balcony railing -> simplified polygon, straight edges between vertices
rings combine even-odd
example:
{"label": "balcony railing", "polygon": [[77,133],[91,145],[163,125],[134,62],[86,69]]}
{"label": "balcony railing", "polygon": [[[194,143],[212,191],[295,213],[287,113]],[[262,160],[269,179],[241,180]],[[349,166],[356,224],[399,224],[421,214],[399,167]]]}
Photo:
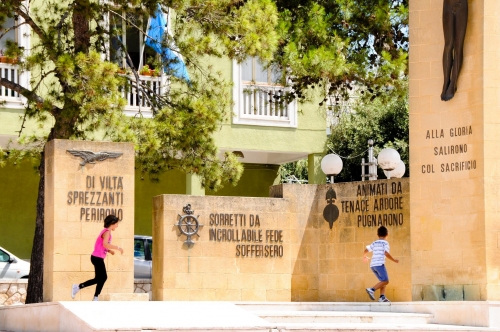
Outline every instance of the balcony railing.
{"label": "balcony railing", "polygon": [[[0,63],[0,77],[8,80],[14,83],[24,85],[21,81],[21,73],[17,65],[13,64],[5,63]],[[23,103],[23,98],[15,91],[4,86],[0,86],[0,101],[5,102],[3,106],[8,107],[17,106],[21,106]]]}
{"label": "balcony railing", "polygon": [[[127,102],[125,109],[126,114],[133,116],[140,112],[145,116],[149,117],[152,116],[151,106],[146,96],[145,98],[146,91],[140,89],[138,90],[135,83],[135,76],[130,77],[131,83],[128,88],[123,91],[123,98],[125,98]],[[0,77],[7,79],[12,82],[27,87],[27,73],[22,73],[15,64],[4,63],[0,63]],[[166,76],[157,77],[140,75],[139,77],[142,83],[146,85],[148,90],[157,94],[163,94],[167,91],[169,82]],[[18,108],[23,107],[25,98],[15,91],[4,86],[0,86],[0,102],[4,102],[3,107],[11,107]]]}
{"label": "balcony railing", "polygon": [[266,86],[244,85],[243,90],[243,115],[267,117],[275,117],[288,120],[288,104],[282,101],[280,97],[284,96],[283,88],[279,88],[270,86]]}
{"label": "balcony railing", "polygon": [[139,112],[145,116],[152,116],[152,112],[151,105],[146,95],[149,90],[157,94],[164,94],[168,90],[169,82],[167,76],[161,76],[157,77],[153,76],[146,76],[140,75],[139,78],[147,87],[146,92],[142,89],[137,89],[134,76],[130,76],[130,84],[127,90],[123,91],[123,97],[127,100],[127,104],[125,107],[125,114],[133,116],[139,113]]}
{"label": "balcony railing", "polygon": [[243,124],[249,124],[275,126],[296,127],[296,102],[287,103],[283,98],[286,92],[286,88],[279,86],[258,85],[241,83],[241,91],[238,97],[239,101],[237,106],[238,110],[237,115],[233,120],[234,123]]}

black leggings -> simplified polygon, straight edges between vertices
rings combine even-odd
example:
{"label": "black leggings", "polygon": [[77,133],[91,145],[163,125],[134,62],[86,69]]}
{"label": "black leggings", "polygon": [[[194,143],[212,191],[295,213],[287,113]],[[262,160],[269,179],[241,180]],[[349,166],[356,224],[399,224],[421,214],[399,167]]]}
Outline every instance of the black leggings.
{"label": "black leggings", "polygon": [[79,285],[80,289],[96,284],[97,284],[94,296],[98,297],[107,279],[107,274],[104,259],[91,255],[91,261],[94,266],[95,271],[95,275],[94,279],[90,279]]}

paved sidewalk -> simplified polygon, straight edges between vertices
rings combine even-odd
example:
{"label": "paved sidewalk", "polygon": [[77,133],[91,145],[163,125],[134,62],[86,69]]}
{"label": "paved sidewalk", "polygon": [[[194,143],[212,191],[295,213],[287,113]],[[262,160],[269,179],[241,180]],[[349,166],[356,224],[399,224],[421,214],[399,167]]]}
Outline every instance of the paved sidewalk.
{"label": "paved sidewalk", "polygon": [[449,310],[454,307],[468,309],[475,318],[481,316],[479,308],[488,309],[491,313],[500,303],[450,303],[428,302],[427,307],[438,306],[439,310],[434,313],[426,313],[408,312],[406,307],[413,307],[427,303],[396,303],[379,305],[371,303],[294,303],[244,302],[236,303],[228,302],[136,301],[66,301],[7,307],[0,307],[0,332],[36,331],[51,332],[59,331],[84,332],[101,331],[99,332],[124,331],[131,332],[162,331],[261,332],[306,332],[311,331],[344,332],[415,332],[419,331],[432,332],[460,331],[465,332],[500,332],[500,328],[478,327],[443,324],[436,324],[436,317],[444,314],[449,317],[460,310]]}

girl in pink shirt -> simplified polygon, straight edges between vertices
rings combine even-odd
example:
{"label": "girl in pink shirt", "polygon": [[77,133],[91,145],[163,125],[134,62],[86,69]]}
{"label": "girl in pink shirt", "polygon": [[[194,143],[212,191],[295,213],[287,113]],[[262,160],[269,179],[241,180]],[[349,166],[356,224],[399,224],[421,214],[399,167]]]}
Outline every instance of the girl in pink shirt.
{"label": "girl in pink shirt", "polygon": [[112,237],[111,232],[117,228],[119,219],[113,215],[108,215],[104,221],[104,229],[99,234],[96,240],[94,248],[91,257],[91,261],[94,266],[95,272],[95,277],[80,284],[73,284],[71,295],[73,299],[80,289],[96,284],[96,288],[93,301],[98,301],[98,297],[102,289],[104,284],[107,279],[107,275],[104,260],[108,252],[114,256],[114,251],[111,249],[115,249],[119,251],[123,254],[123,249],[118,246],[111,244]]}

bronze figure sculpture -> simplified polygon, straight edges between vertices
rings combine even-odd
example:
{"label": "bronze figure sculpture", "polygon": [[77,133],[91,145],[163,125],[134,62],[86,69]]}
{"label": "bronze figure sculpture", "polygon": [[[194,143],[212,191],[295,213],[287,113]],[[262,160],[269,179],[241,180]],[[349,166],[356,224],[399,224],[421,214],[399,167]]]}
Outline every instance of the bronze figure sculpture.
{"label": "bronze figure sculpture", "polygon": [[443,62],[444,82],[441,96],[441,100],[446,101],[452,99],[457,89],[457,84],[458,78],[463,61],[463,49],[468,17],[468,5],[467,0],[443,0],[443,17],[442,21],[444,34],[445,43],[443,55]]}

